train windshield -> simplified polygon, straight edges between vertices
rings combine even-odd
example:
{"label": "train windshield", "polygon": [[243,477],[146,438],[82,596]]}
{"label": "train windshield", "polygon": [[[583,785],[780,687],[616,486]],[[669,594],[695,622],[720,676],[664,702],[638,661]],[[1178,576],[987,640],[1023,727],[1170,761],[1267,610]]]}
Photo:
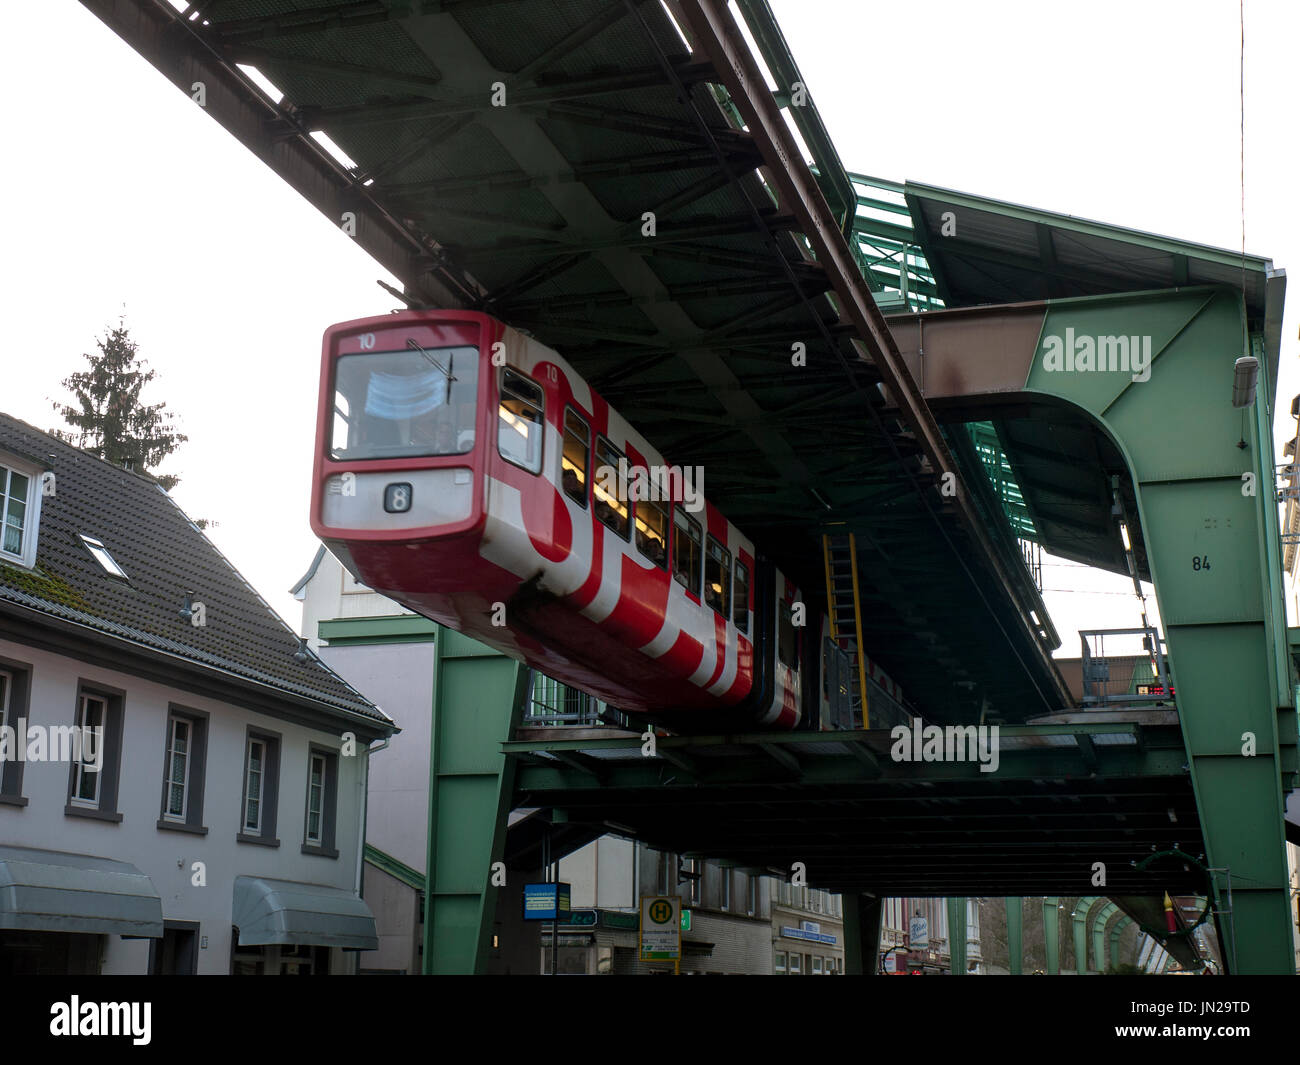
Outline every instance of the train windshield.
{"label": "train windshield", "polygon": [[333,421],[330,456],[335,460],[348,460],[465,454],[474,448],[479,353],[474,346],[459,346],[346,355],[336,361]]}

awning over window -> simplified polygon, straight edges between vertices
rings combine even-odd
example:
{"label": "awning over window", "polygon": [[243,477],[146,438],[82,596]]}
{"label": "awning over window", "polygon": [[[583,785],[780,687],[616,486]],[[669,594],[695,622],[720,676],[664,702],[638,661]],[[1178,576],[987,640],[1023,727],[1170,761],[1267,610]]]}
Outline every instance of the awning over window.
{"label": "awning over window", "polygon": [[375,920],[366,903],[350,891],[331,887],[258,877],[238,876],[234,886],[233,922],[239,930],[238,946],[255,946],[272,944],[329,946],[350,949],[375,950],[378,946]]}
{"label": "awning over window", "polygon": [[160,898],[149,877],[127,862],[69,853],[0,845],[0,928],[42,931],[119,935],[156,938],[163,936],[163,918]]}

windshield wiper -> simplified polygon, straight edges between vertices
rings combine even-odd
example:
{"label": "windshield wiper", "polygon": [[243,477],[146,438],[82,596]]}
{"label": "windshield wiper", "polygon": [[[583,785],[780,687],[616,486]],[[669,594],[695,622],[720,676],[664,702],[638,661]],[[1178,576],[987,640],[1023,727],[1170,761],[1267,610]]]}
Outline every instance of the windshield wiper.
{"label": "windshield wiper", "polygon": [[446,378],[446,395],[444,403],[448,403],[450,399],[451,383],[458,379],[453,375],[454,365],[454,352],[451,357],[450,368],[445,368],[428,352],[423,349],[412,339],[408,339],[405,346],[418,352]]}

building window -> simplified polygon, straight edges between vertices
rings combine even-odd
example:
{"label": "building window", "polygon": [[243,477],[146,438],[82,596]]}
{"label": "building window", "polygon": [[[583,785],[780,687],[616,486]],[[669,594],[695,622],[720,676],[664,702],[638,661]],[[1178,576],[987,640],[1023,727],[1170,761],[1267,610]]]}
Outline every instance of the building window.
{"label": "building window", "polygon": [[701,899],[703,876],[703,864],[699,859],[691,858],[688,862],[688,867],[687,871],[690,875],[685,878],[688,885],[687,900],[689,904],[698,905]]}
{"label": "building window", "polygon": [[207,830],[202,826],[207,730],[207,715],[200,712],[171,707],[167,725],[161,812],[157,827],[165,829],[179,829],[205,834]]}
{"label": "building window", "polygon": [[341,578],[341,593],[345,595],[372,594],[374,590],[363,584],[346,568],[340,566]]}
{"label": "building window", "polygon": [[499,412],[498,449],[505,460],[533,473],[540,472],[542,464],[544,395],[541,387],[534,381],[510,369],[504,369],[501,384]]}
{"label": "building window", "polygon": [[32,485],[31,477],[0,465],[0,522],[2,529],[0,536],[0,550],[9,555],[22,558]]}
{"label": "building window", "polygon": [[307,820],[306,839],[308,843],[319,845],[321,841],[321,836],[324,802],[325,780],[325,760],[323,756],[313,754],[310,759],[308,787]]}
{"label": "building window", "polygon": [[168,721],[168,751],[166,785],[167,793],[163,816],[167,820],[184,822],[187,806],[192,736],[192,724],[188,720],[173,715]]}
{"label": "building window", "polygon": [[758,904],[757,889],[758,877],[750,874],[747,878],[746,907],[747,916],[755,916],[758,912]]}
{"label": "building window", "polygon": [[30,569],[35,563],[41,505],[47,478],[51,478],[48,485],[53,488],[52,473],[44,472],[41,466],[16,457],[0,456],[0,560]]}
{"label": "building window", "polygon": [[721,876],[720,893],[720,908],[725,911],[730,910],[731,906],[731,900],[733,871],[729,868],[722,868],[720,871]]}
{"label": "building window", "polygon": [[774,968],[776,974],[782,975],[786,974],[787,964],[787,954],[784,952],[776,952]]}
{"label": "building window", "polygon": [[812,975],[823,975],[823,958],[819,956],[814,956],[812,960]]}
{"label": "building window", "polygon": [[677,885],[671,882],[674,878],[678,865],[676,854],[659,853],[659,894],[667,896],[676,893]]}
{"label": "building window", "polygon": [[12,674],[6,670],[0,669],[0,729],[7,725],[13,728],[13,723],[10,719],[9,712],[9,703],[12,686]]}
{"label": "building window", "polygon": [[241,829],[237,837],[238,841],[277,846],[276,830],[278,795],[280,741],[277,735],[249,729],[246,741],[241,806]]}
{"label": "building window", "polygon": [[798,975],[802,974],[802,955],[797,953],[791,953],[789,956],[788,973],[794,975]]}
{"label": "building window", "polygon": [[0,733],[0,802],[13,805],[26,805],[26,800],[21,797],[22,776],[25,763],[25,751],[19,751],[17,747],[21,733],[21,722],[28,717],[28,696],[30,689],[30,665],[0,659],[0,726],[6,727],[9,731]]}
{"label": "building window", "polygon": [[322,748],[312,747],[309,752],[305,822],[303,852],[330,857],[338,857],[335,845],[337,778],[337,754]]}
{"label": "building window", "polygon": [[587,471],[590,433],[587,424],[570,406],[565,412],[565,429],[561,461],[561,479],[564,492],[585,509],[587,505]]}
{"label": "building window", "polygon": [[78,734],[73,738],[80,743],[79,755],[72,764],[73,782],[71,803],[84,808],[98,808],[100,800],[102,762],[97,749],[102,741],[106,721],[107,703],[105,699],[94,695],[84,694],[79,699],[78,710],[74,724]]}
{"label": "building window", "polygon": [[249,738],[248,744],[243,831],[255,834],[261,834],[265,770],[265,742]]}
{"label": "building window", "polygon": [[123,692],[84,685],[79,686],[69,751],[50,752],[50,758],[68,758],[70,762],[68,802],[65,814],[117,821],[121,821],[121,814],[117,813],[118,784],[120,769],[123,703]]}

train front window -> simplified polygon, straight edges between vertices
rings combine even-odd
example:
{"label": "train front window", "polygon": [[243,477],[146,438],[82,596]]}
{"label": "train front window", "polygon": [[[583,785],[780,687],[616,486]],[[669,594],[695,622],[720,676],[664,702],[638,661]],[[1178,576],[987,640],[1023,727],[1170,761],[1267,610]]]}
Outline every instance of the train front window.
{"label": "train front window", "polygon": [[474,448],[479,352],[472,345],[346,355],[339,358],[335,366],[335,386],[330,458],[341,461],[416,456],[465,454]]}
{"label": "train front window", "polygon": [[505,369],[502,376],[499,409],[498,450],[504,459],[533,473],[541,472],[542,452],[544,395],[541,387],[534,381],[510,369]]}
{"label": "train front window", "polygon": [[678,508],[674,508],[675,527],[673,568],[674,578],[693,594],[699,595],[702,556],[701,547],[702,535],[699,523],[688,517]]}
{"label": "train front window", "polygon": [[714,538],[710,535],[707,540],[704,579],[704,596],[706,604],[726,619],[730,608],[730,553]]}

